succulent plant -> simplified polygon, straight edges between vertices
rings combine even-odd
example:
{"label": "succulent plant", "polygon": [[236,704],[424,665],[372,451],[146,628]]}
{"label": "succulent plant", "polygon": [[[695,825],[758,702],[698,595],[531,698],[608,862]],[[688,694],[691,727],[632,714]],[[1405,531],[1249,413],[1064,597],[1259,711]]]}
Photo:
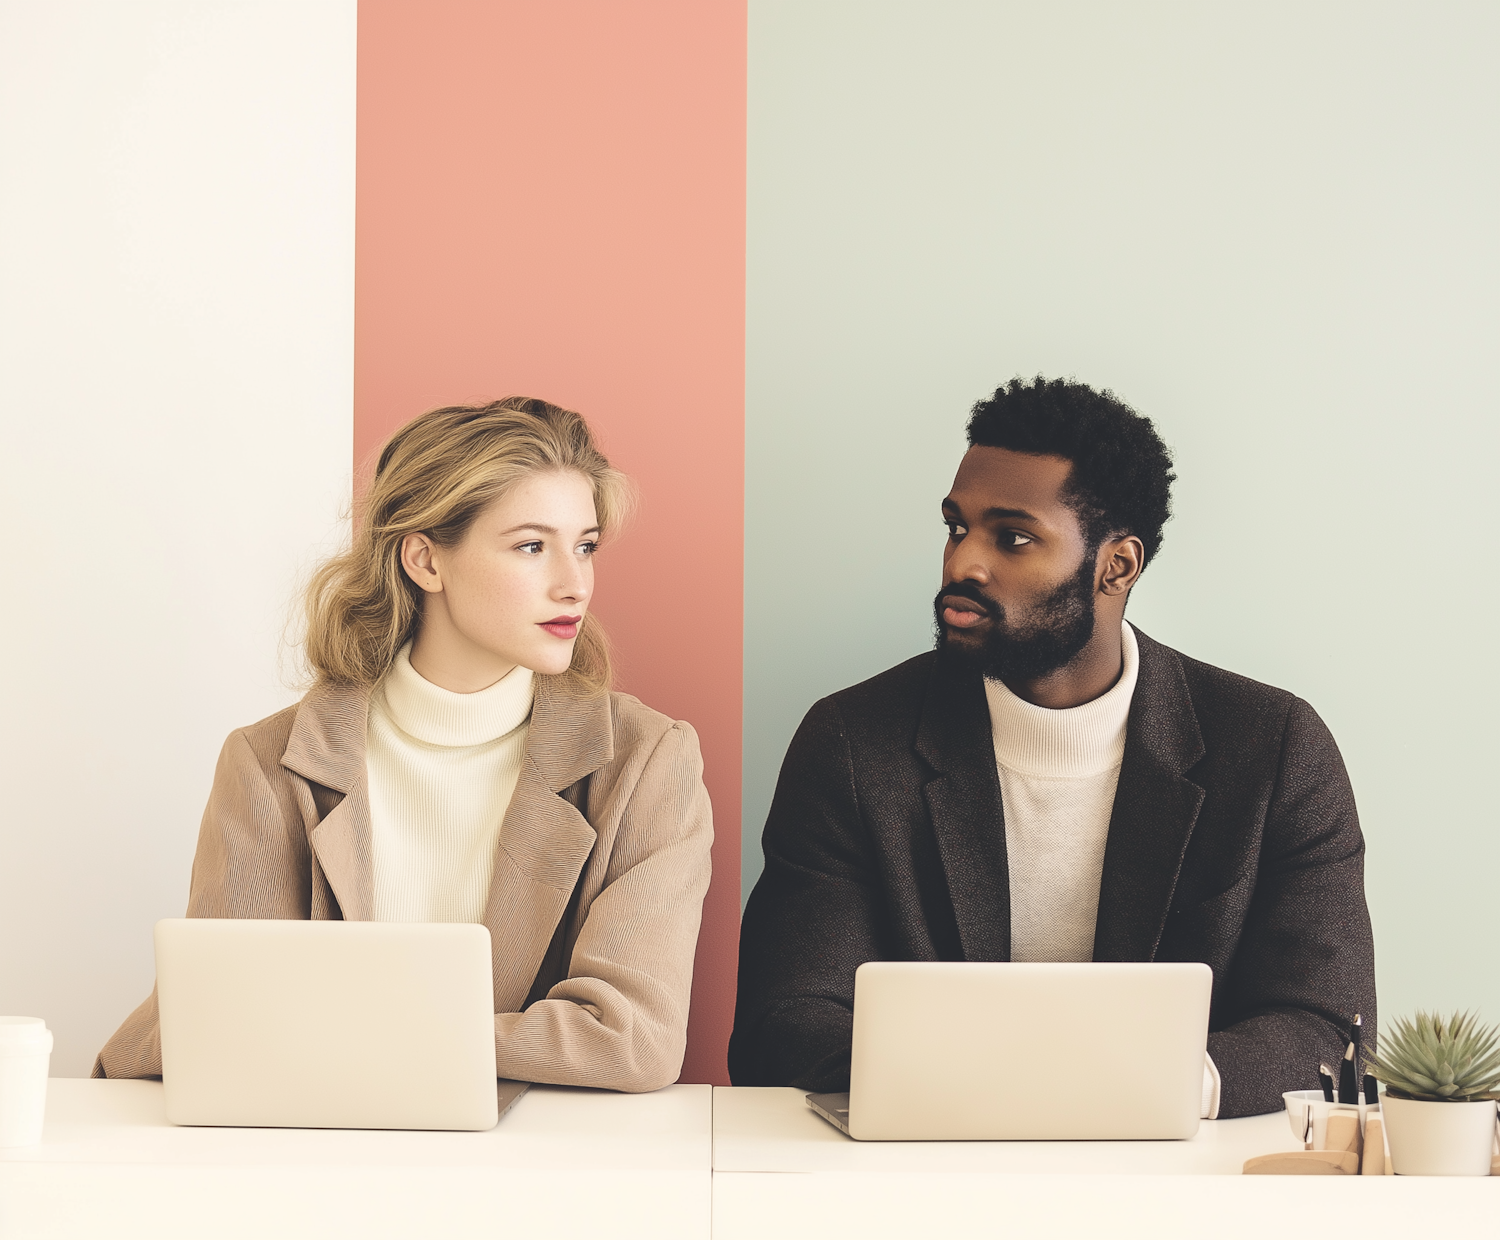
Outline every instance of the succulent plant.
{"label": "succulent plant", "polygon": [[1493,1096],[1500,1083],[1500,1028],[1478,1024],[1473,1013],[1455,1013],[1447,1017],[1418,1011],[1413,1019],[1397,1019],[1392,1030],[1382,1033],[1377,1051],[1367,1056],[1370,1071],[1394,1097],[1422,1101],[1470,1102]]}

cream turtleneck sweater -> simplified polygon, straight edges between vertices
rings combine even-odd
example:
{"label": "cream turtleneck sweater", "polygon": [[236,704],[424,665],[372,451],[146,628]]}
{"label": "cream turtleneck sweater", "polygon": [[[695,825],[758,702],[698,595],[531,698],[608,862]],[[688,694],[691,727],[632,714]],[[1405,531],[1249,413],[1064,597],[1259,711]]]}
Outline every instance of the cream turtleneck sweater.
{"label": "cream turtleneck sweater", "polygon": [[[1021,700],[1001,682],[985,679],[1002,798],[1010,885],[1011,925],[1011,960],[1019,962],[1086,962],[1092,960],[1104,852],[1125,745],[1128,717],[1138,673],[1138,646],[1130,624],[1122,622],[1122,674],[1105,695],[1077,707],[1054,711]],[[1205,1056],[1201,1116],[1214,1119],[1219,1107],[1220,1079],[1211,1057]]]}
{"label": "cream turtleneck sweater", "polygon": [[500,826],[520,774],[533,698],[533,672],[520,666],[488,689],[469,694],[452,693],[425,680],[410,665],[408,643],[372,695],[367,723],[366,758],[372,828],[374,884],[373,920],[482,922],[487,902]]}
{"label": "cream turtleneck sweater", "polygon": [[985,679],[1002,799],[1010,883],[1012,961],[1091,961],[1106,838],[1124,749],[1127,720],[1137,677],[1138,654],[1132,628],[1122,624],[1122,673],[1111,690],[1084,705],[1064,710],[1045,709],[1022,700],[999,681]]}

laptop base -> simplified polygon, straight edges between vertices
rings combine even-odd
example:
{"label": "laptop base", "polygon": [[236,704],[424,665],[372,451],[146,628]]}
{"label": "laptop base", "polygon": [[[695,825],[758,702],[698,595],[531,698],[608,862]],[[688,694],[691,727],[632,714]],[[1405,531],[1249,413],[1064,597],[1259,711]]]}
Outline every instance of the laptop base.
{"label": "laptop base", "polygon": [[805,1099],[808,1107],[822,1118],[845,1134],[851,1136],[848,1125],[849,1104],[850,1094],[846,1092],[838,1093],[806,1094]]}
{"label": "laptop base", "polygon": [[498,1120],[503,1119],[529,1089],[531,1083],[497,1078],[497,1092]]}

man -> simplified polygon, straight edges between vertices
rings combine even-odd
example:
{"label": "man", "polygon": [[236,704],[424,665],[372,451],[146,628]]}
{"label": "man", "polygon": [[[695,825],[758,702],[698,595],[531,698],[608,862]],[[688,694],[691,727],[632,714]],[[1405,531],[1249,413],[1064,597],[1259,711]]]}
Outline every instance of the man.
{"label": "man", "polygon": [[855,968],[865,960],[1204,961],[1214,972],[1203,1114],[1224,1118],[1278,1110],[1283,1090],[1317,1086],[1318,1062],[1336,1063],[1355,1013],[1372,1033],[1375,1010],[1372,938],[1363,889],[1363,841],[1348,780],[1334,740],[1310,706],[1292,695],[1185,657],[1123,622],[1128,594],[1159,547],[1170,510],[1171,459],[1151,423],[1104,391],[1043,379],[1012,382],[972,410],[967,450],[942,509],[948,532],[936,610],[937,648],[814,705],[787,753],[764,834],[765,868],[744,913],[736,1020],[728,1058],[735,1084],[847,1090]]}

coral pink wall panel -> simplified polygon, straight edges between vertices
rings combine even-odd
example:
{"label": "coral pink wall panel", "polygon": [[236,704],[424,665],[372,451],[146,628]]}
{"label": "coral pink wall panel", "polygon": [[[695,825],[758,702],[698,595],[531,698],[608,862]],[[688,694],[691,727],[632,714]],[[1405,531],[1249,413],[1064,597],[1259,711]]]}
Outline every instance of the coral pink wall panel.
{"label": "coral pink wall panel", "polygon": [[727,1083],[724,1057],[732,1013],[739,900],[742,600],[746,11],[742,0],[364,0],[359,6],[355,449],[357,467],[396,426],[436,404],[525,393],[578,409],[596,426],[612,459],[637,480],[644,505],[626,535],[599,560],[597,607],[618,647],[621,687],[698,728],[716,822],[715,869],[698,956],[685,1081]]}

